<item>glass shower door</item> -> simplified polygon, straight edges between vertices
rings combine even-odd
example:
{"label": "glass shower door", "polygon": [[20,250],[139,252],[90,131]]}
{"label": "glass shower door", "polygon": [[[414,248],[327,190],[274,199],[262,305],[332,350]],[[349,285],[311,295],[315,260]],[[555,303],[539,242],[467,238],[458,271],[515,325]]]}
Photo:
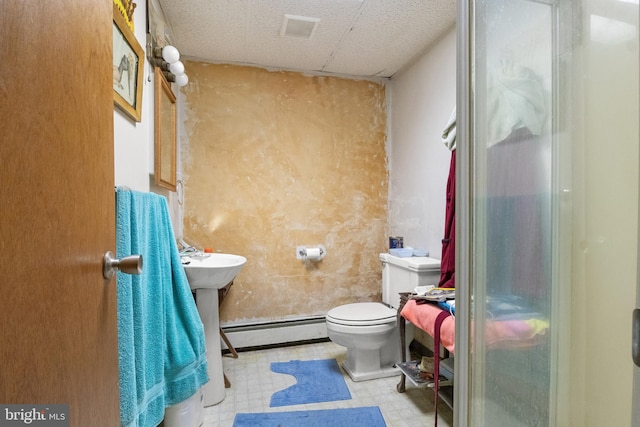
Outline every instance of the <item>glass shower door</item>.
{"label": "glass shower door", "polygon": [[460,426],[574,426],[630,425],[632,400],[631,311],[634,307],[637,266],[639,143],[638,0],[478,0],[459,3],[459,66],[458,229],[462,230],[457,268],[458,285],[456,307],[456,424]]}
{"label": "glass shower door", "polygon": [[552,132],[553,120],[553,6],[522,0],[487,0],[476,2],[474,105],[474,185],[475,227],[481,234],[472,242],[476,268],[473,274],[473,342],[472,363],[483,368],[473,370],[472,395],[485,397],[471,406],[475,418],[484,420],[481,425],[544,425],[549,415],[550,342],[549,337],[552,283],[551,278]]}

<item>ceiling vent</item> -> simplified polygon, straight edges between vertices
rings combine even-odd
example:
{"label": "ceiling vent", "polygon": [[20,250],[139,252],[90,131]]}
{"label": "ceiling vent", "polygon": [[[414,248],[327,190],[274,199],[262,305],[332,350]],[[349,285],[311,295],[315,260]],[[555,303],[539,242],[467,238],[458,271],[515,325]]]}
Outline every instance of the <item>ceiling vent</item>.
{"label": "ceiling vent", "polygon": [[286,14],[285,14],[280,33],[281,36],[286,37],[305,38],[310,39],[314,33],[321,18],[315,18]]}

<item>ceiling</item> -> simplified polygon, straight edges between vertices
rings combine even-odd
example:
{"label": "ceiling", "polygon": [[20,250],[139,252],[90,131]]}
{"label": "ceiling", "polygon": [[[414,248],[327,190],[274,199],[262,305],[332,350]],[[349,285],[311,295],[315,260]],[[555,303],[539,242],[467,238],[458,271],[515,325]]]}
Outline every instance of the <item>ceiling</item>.
{"label": "ceiling", "polygon": [[[168,21],[170,41],[178,48],[183,57],[207,62],[245,64],[281,69],[354,76],[367,78],[390,77],[414,59],[455,24],[456,0],[180,0],[158,0]],[[280,36],[285,14],[320,19],[310,39]]]}

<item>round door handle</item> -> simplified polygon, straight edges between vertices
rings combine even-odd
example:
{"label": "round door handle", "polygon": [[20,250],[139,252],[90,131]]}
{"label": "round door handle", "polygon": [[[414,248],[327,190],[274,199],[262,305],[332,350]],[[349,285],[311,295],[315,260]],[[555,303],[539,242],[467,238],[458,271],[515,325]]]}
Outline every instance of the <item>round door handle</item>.
{"label": "round door handle", "polygon": [[103,261],[103,277],[108,280],[112,278],[118,270],[122,272],[122,273],[138,275],[142,273],[143,263],[142,255],[132,255],[119,259],[114,258],[112,252],[108,251],[104,254]]}

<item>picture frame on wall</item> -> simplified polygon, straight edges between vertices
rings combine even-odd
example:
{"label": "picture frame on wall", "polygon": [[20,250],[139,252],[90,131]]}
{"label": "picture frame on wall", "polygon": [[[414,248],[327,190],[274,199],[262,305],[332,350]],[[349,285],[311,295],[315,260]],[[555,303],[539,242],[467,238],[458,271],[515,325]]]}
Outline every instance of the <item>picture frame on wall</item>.
{"label": "picture frame on wall", "polygon": [[122,14],[114,4],[113,21],[113,78],[114,104],[118,107],[128,116],[137,122],[141,122],[143,74],[144,70],[144,53],[142,48],[128,26]]}

